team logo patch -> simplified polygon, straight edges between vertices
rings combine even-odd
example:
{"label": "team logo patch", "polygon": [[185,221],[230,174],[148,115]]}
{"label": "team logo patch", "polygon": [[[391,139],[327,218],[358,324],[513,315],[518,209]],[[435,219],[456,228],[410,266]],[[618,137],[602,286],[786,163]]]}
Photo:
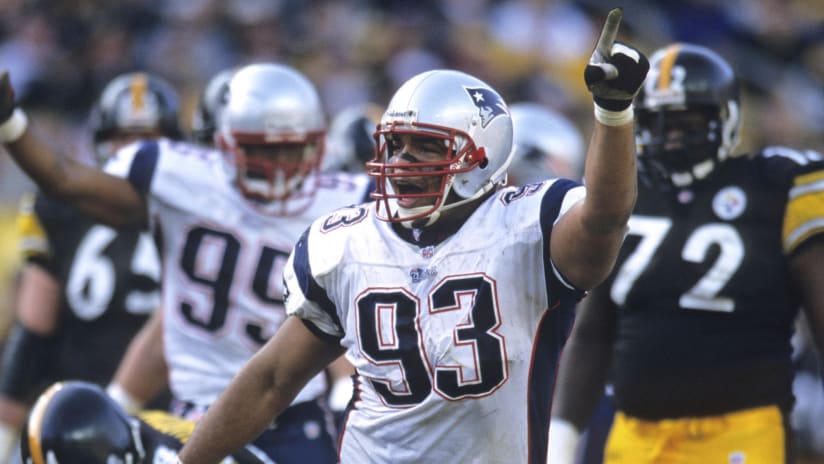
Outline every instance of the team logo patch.
{"label": "team logo patch", "polygon": [[475,106],[479,109],[479,114],[481,118],[481,123],[484,128],[496,117],[500,115],[504,115],[508,113],[506,106],[501,98],[495,93],[489,89],[480,87],[476,88],[464,87]]}
{"label": "team logo patch", "polygon": [[747,205],[747,197],[745,193],[740,187],[734,186],[729,186],[720,190],[713,199],[712,203],[713,211],[720,219],[727,220],[732,220],[741,216],[745,210]]}
{"label": "team logo patch", "polygon": [[412,283],[418,283],[430,278],[437,276],[437,272],[435,269],[415,268],[410,270],[409,275]]}

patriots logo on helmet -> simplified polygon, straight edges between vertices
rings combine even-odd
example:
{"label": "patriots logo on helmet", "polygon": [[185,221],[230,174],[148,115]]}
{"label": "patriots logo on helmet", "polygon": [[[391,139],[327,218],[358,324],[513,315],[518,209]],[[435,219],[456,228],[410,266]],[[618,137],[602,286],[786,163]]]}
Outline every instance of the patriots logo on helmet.
{"label": "patriots logo on helmet", "polygon": [[508,113],[506,106],[501,97],[489,89],[480,87],[475,88],[465,87],[466,91],[475,105],[479,110],[479,114],[481,118],[481,123],[484,128],[496,117],[500,115],[504,115]]}

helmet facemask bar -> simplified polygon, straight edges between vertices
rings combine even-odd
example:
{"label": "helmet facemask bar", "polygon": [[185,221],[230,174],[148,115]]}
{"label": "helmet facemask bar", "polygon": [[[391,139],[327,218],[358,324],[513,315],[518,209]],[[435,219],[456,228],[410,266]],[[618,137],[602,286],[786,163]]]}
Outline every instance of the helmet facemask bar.
{"label": "helmet facemask bar", "polygon": [[[464,203],[469,200],[447,202],[456,175],[470,171],[487,163],[483,149],[477,149],[469,134],[456,129],[416,122],[395,122],[379,124],[374,136],[376,143],[376,158],[366,163],[368,174],[376,179],[376,189],[370,196],[376,200],[376,214],[379,219],[390,222],[399,222],[411,227],[414,222],[429,218],[421,226],[425,226],[435,222],[442,212]],[[435,161],[416,161],[403,164],[397,162],[409,154],[403,153],[395,145],[394,139],[402,135],[408,135],[442,140],[446,148],[446,153],[443,159]],[[404,179],[422,178],[440,177],[439,187],[433,190],[417,192],[411,187],[401,186],[402,191],[397,191],[391,182],[404,184]],[[421,199],[434,198],[434,204],[414,207],[403,207],[398,202]]]}
{"label": "helmet facemask bar", "polygon": [[[235,181],[242,194],[249,199],[265,204],[265,209],[274,215],[285,216],[295,215],[305,210],[311,203],[317,188],[317,173],[322,159],[325,135],[323,131],[313,131],[305,133],[280,133],[275,137],[271,134],[233,133],[231,143],[225,143],[227,150],[232,154],[236,166]],[[257,149],[283,150],[289,152],[266,157],[249,153]]]}
{"label": "helmet facemask bar", "polygon": [[638,120],[636,127],[636,139],[638,147],[638,158],[641,177],[647,184],[666,190],[686,187],[709,176],[719,162],[724,160],[737,139],[730,131],[730,127],[737,127],[736,123],[730,121],[728,107],[709,106],[693,106],[687,109],[680,106],[671,107],[663,106],[653,110],[645,109],[637,110]]}

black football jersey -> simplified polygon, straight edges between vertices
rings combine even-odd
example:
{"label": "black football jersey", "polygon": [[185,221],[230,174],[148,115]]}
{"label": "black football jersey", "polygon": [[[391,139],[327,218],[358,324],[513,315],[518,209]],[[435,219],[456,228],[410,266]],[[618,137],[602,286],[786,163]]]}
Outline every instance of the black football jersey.
{"label": "black football jersey", "polygon": [[777,404],[789,411],[792,404],[792,374],[790,337],[801,300],[788,270],[788,257],[810,237],[824,236],[824,194],[824,163],[818,153],[771,147],[754,156],[732,158],[721,164],[715,173],[692,190],[664,192],[640,185],[638,200],[630,222],[630,229],[610,279],[596,291],[607,291],[617,310],[617,328],[611,374],[617,408],[635,416],[652,419],[715,414],[766,404]]}
{"label": "black football jersey", "polygon": [[159,303],[160,264],[156,245],[148,233],[137,230],[116,230],[97,223],[83,215],[77,209],[39,194],[33,204],[24,204],[19,220],[22,248],[28,260],[44,267],[61,283],[62,293],[56,355],[49,379],[44,379],[47,384],[55,380],[72,379],[89,381],[104,385],[109,381],[130,341]]}

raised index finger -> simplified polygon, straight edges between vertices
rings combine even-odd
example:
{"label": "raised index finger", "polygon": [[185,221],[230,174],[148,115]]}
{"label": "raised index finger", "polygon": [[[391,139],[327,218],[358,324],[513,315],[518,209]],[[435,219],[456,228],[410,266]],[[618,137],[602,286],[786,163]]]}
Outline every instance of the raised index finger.
{"label": "raised index finger", "polygon": [[611,56],[611,52],[612,46],[616,38],[617,34],[623,15],[622,8],[614,8],[609,12],[595,49],[605,58]]}

